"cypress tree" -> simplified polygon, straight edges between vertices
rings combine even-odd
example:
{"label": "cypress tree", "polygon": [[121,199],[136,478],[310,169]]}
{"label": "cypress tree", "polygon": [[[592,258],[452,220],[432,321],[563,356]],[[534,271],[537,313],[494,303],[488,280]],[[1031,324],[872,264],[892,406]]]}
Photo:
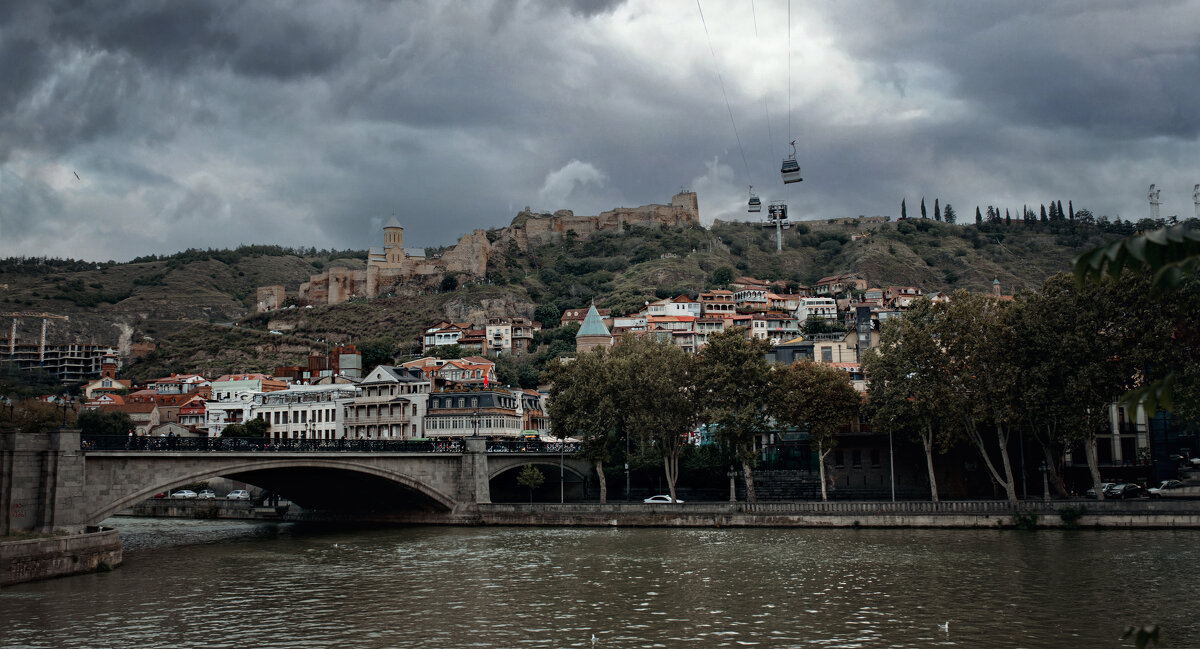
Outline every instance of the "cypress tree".
{"label": "cypress tree", "polygon": [[[1059,219],[1063,219],[1065,215],[1064,216],[1063,208],[1061,204],[1061,200],[1057,200],[1057,211]],[[1074,221],[1073,214],[1071,220]]]}
{"label": "cypress tree", "polygon": [[920,207],[921,215],[922,219],[927,219],[927,213],[924,199],[922,196]]}
{"label": "cypress tree", "polygon": [[941,211],[939,205],[939,199],[935,198],[934,215],[934,219],[941,222],[942,218]]}
{"label": "cypress tree", "polygon": [[1006,207],[1005,214],[1005,221],[1006,225],[1011,226],[1012,222],[1010,212]]}
{"label": "cypress tree", "polygon": [[1073,208],[1073,203],[1070,199],[1068,205],[1069,215],[1069,219],[1074,222],[1075,219],[1075,214]]}
{"label": "cypress tree", "polygon": [[981,212],[979,206],[977,206],[976,211],[975,220],[977,225],[981,224],[982,222],[982,217]]}
{"label": "cypress tree", "polygon": [[902,198],[901,209],[901,219],[906,219],[907,217],[905,199]]}
{"label": "cypress tree", "polygon": [[1048,221],[1046,208],[1043,203],[1040,207],[1040,219],[1042,223],[1046,223]]}

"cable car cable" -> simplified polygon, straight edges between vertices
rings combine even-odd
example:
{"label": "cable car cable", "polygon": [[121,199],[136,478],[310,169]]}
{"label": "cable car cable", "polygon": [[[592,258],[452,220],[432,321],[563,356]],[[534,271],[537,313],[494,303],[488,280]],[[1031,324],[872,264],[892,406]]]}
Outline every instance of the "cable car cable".
{"label": "cable car cable", "polygon": [[743,162],[747,181],[750,181],[750,173],[747,160],[736,125],[728,97],[719,68],[715,52],[700,3],[700,0],[696,0],[699,13],[713,60],[714,70],[718,78],[721,89],[734,133]]}

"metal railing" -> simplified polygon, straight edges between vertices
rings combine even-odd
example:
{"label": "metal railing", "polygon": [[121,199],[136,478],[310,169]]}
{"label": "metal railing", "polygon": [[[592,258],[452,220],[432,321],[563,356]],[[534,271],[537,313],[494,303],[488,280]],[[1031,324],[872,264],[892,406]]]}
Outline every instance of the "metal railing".
{"label": "metal railing", "polygon": [[[286,439],[219,437],[85,436],[81,436],[81,450],[88,451],[248,452],[408,452],[431,453],[461,453],[466,449],[461,439],[447,440],[418,440],[338,439],[334,440],[314,439]],[[486,442],[487,453],[561,453],[570,455],[578,451],[579,444],[536,441],[505,440]]]}
{"label": "metal railing", "polygon": [[96,450],[113,451],[164,452],[408,452],[431,453],[463,453],[463,446],[459,441],[346,439],[331,440],[313,439],[289,439],[210,437],[86,436],[81,436],[81,449],[85,451]]}
{"label": "metal railing", "polygon": [[546,442],[534,440],[529,441],[519,440],[504,440],[487,442],[487,453],[556,453],[573,454],[579,450],[579,443]]}

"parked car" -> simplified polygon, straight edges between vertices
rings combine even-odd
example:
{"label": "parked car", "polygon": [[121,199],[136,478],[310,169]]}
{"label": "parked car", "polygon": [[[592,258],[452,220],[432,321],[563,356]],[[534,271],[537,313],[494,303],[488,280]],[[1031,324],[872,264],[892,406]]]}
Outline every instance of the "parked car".
{"label": "parked car", "polygon": [[197,498],[197,493],[193,491],[189,490],[180,490],[172,493],[171,497],[175,499],[193,499]]}
{"label": "parked car", "polygon": [[[1102,491],[1105,495],[1107,497],[1111,488],[1116,485],[1116,483],[1108,482],[1102,482],[1101,487]],[[1085,492],[1085,496],[1089,498],[1097,498],[1096,492],[1093,486]]]}
{"label": "parked car", "polygon": [[1162,492],[1180,488],[1184,486],[1180,480],[1164,480],[1156,487],[1150,487],[1147,491],[1150,498],[1154,498],[1161,497]]}
{"label": "parked car", "polygon": [[197,494],[197,498],[202,499],[215,499],[216,495],[214,491],[207,489],[201,491]]}
{"label": "parked car", "polygon": [[[643,503],[672,503],[671,497],[668,495],[657,495],[644,499]],[[684,501],[677,499],[673,502],[678,503],[683,503]]]}
{"label": "parked car", "polygon": [[161,492],[154,495],[153,498],[158,499],[163,499],[167,498],[169,494],[166,492]]}
{"label": "parked car", "polygon": [[247,490],[234,490],[229,492],[226,496],[227,499],[234,500],[249,500],[250,496]]}
{"label": "parked car", "polygon": [[1139,485],[1132,483],[1122,483],[1116,485],[1109,490],[1105,497],[1116,499],[1124,499],[1135,498],[1143,496],[1143,489]]}

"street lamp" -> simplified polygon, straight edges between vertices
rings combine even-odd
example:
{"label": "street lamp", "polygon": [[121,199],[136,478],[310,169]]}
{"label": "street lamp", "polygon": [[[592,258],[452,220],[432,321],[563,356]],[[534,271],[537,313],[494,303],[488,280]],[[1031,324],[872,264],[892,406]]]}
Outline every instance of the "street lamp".
{"label": "street lamp", "polygon": [[1049,501],[1048,488],[1048,467],[1046,463],[1042,462],[1039,467],[1039,471],[1041,472],[1043,481],[1043,501]]}
{"label": "street lamp", "polygon": [[63,412],[63,417],[61,427],[65,428],[67,424],[67,412],[70,405],[70,396],[65,393],[61,395],[60,400]]}
{"label": "street lamp", "polygon": [[473,432],[472,437],[478,437],[478,432],[479,420],[480,414],[478,409],[475,409],[473,415]]}

